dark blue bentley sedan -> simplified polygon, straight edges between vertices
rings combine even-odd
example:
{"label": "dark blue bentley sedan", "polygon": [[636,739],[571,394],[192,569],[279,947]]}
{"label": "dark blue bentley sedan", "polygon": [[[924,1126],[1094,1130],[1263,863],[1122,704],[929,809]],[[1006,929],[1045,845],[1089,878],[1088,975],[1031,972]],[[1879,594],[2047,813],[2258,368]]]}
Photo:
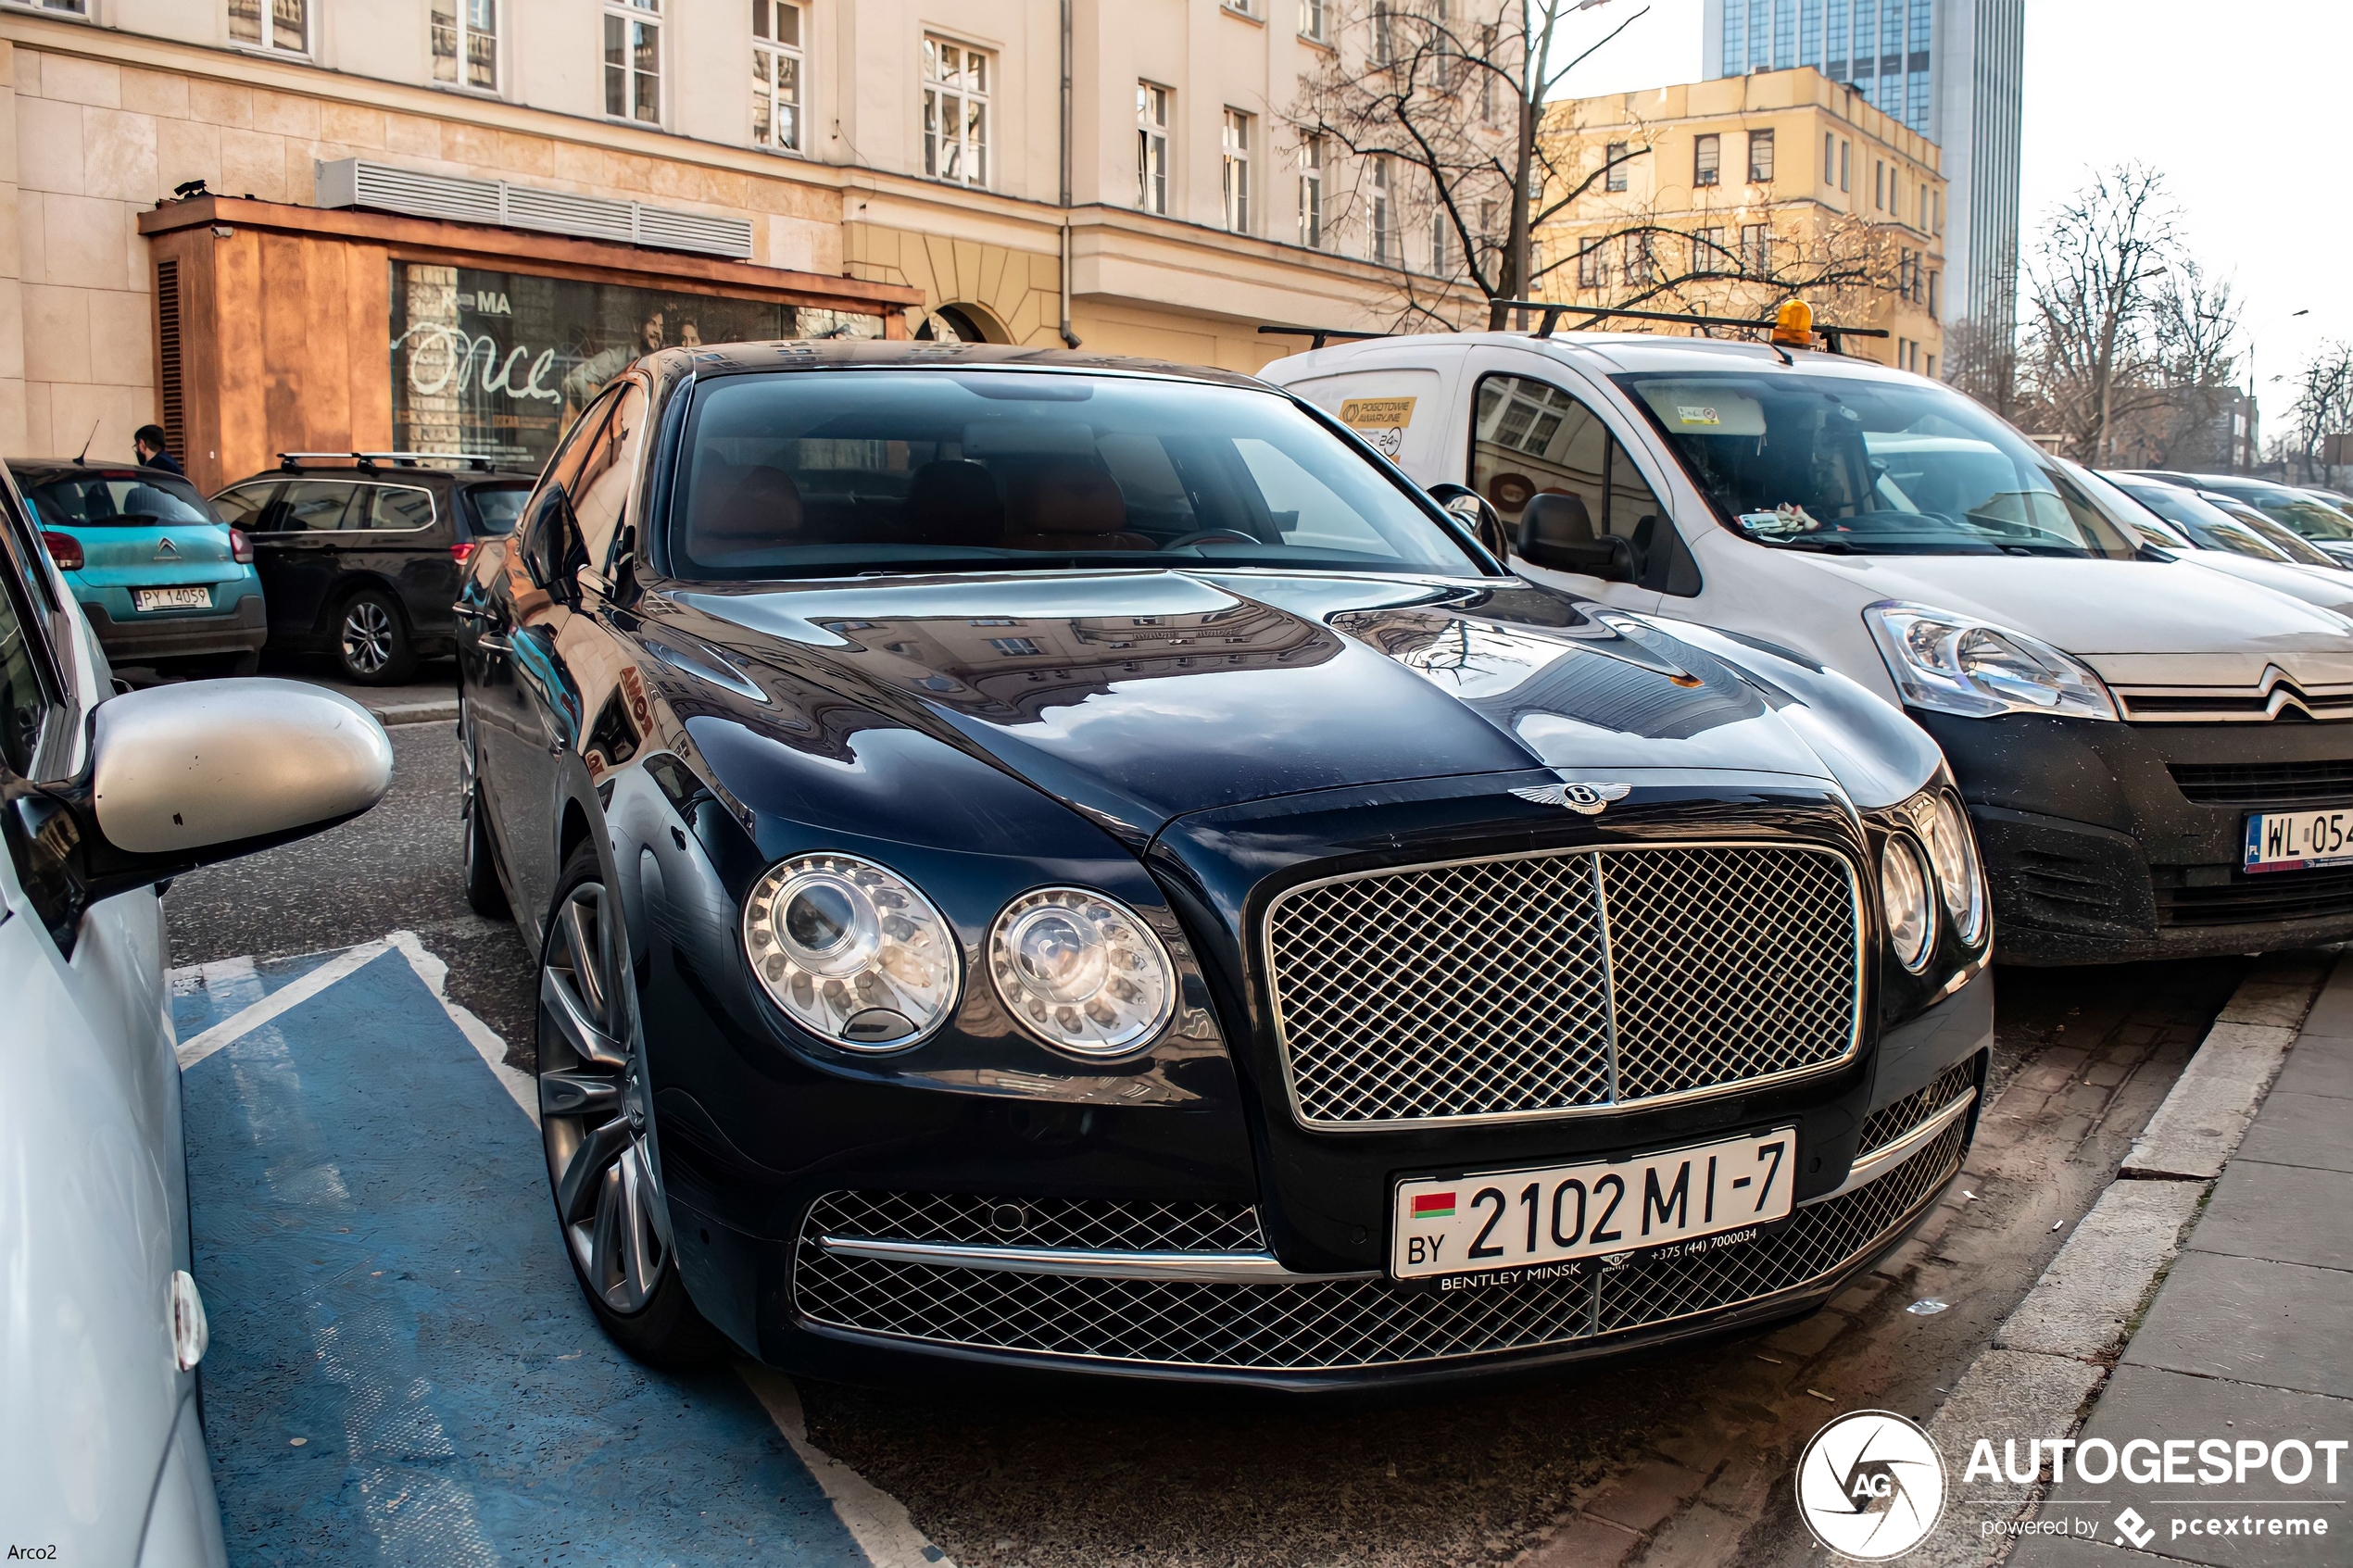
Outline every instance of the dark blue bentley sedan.
{"label": "dark blue bentley sedan", "polygon": [[542,956],[537,1074],[555,1213],[583,1288],[613,1337],[655,1360],[741,1350],[795,1371],[849,1378],[954,1361],[1311,1388],[1523,1369],[1806,1312],[1902,1239],[1956,1174],[1971,1135],[1991,1039],[1990,919],[1973,843],[1937,749],[1893,708],[1782,649],[1581,601],[1524,580],[1474,495],[1441,506],[1342,425],[1246,376],[976,345],[788,343],[669,350],[644,358],[585,411],[543,474],[514,535],[477,551],[460,597],[468,892],[485,912],[510,909]]}

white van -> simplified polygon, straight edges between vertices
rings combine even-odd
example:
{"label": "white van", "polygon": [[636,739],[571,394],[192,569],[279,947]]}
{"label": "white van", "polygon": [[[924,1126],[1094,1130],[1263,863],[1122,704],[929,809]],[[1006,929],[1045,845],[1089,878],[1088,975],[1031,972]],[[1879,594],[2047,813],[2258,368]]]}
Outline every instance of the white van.
{"label": "white van", "polygon": [[1967,797],[1994,884],[2002,956],[2015,962],[2073,963],[2298,947],[2353,937],[2353,623],[2327,609],[2152,549],[2101,508],[2067,469],[1969,399],[1931,381],[1828,353],[1638,333],[1406,335],[1332,346],[1276,361],[1261,373],[1356,428],[1425,486],[1466,485],[1494,508],[1517,571],[1615,606],[1690,621],[1800,652],[1898,703],[1940,741]]}

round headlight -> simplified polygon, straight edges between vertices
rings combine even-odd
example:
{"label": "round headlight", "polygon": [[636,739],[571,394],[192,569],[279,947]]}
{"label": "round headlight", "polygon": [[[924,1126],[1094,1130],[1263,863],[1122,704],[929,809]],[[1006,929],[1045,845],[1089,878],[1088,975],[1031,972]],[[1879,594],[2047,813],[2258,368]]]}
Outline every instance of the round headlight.
{"label": "round headlight", "polygon": [[796,1022],[836,1045],[857,1050],[896,1049],[912,1044],[937,1029],[955,1006],[960,969],[957,944],[943,916],[910,884],[879,865],[844,856],[821,854],[795,858],[772,867],[754,886],[744,908],[743,937],[748,957],[764,989]]}
{"label": "round headlight", "polygon": [[1007,906],[991,927],[988,965],[998,994],[1020,1025],[1049,1046],[1085,1056],[1120,1054],[1155,1035],[1172,1015],[1176,986],[1173,964],[1160,940],[1132,910],[1108,897],[1081,888],[1054,887],[1026,894]]}
{"label": "round headlight", "polygon": [[1982,933],[1985,897],[1973,840],[1961,808],[1948,796],[1937,795],[1923,817],[1926,841],[1944,902],[1964,942],[1974,946]]}
{"label": "round headlight", "polygon": [[1907,970],[1918,971],[1927,959],[1933,930],[1932,909],[1926,869],[1910,837],[1897,833],[1889,836],[1881,857],[1881,897],[1891,942],[1898,958]]}

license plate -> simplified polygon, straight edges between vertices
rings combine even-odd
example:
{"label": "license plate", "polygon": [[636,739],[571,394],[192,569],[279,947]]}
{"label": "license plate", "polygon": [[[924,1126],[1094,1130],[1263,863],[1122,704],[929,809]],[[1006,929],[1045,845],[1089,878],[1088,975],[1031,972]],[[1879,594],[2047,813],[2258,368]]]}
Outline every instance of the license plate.
{"label": "license plate", "polygon": [[1616,1267],[1633,1255],[1670,1248],[1689,1252],[1743,1244],[1791,1216],[1795,1128],[1781,1129],[1629,1159],[1400,1180],[1394,1193],[1390,1275],[1397,1279],[1504,1283],[1573,1276],[1596,1257]]}
{"label": "license plate", "polygon": [[179,608],[208,608],[211,605],[209,587],[199,586],[133,589],[134,608],[139,611]]}
{"label": "license plate", "polygon": [[2244,869],[2249,872],[2286,871],[2353,862],[2353,809],[2301,812],[2252,814],[2246,820]]}

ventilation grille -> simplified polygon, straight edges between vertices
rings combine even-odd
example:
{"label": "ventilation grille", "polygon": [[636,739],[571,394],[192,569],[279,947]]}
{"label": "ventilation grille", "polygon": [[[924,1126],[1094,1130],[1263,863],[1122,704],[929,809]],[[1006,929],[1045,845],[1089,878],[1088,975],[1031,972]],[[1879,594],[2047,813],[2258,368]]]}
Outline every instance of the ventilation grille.
{"label": "ventilation grille", "polygon": [[371,160],[349,158],[316,164],[316,203],[326,208],[362,207],[437,219],[518,228],[590,239],[743,259],[752,256],[752,225],[746,220],[685,212],[602,197],[409,169]]}
{"label": "ventilation grille", "polygon": [[160,411],[167,450],[176,461],[185,463],[183,433],[184,407],[182,368],[182,307],[178,258],[167,258],[157,262],[156,285]]}

